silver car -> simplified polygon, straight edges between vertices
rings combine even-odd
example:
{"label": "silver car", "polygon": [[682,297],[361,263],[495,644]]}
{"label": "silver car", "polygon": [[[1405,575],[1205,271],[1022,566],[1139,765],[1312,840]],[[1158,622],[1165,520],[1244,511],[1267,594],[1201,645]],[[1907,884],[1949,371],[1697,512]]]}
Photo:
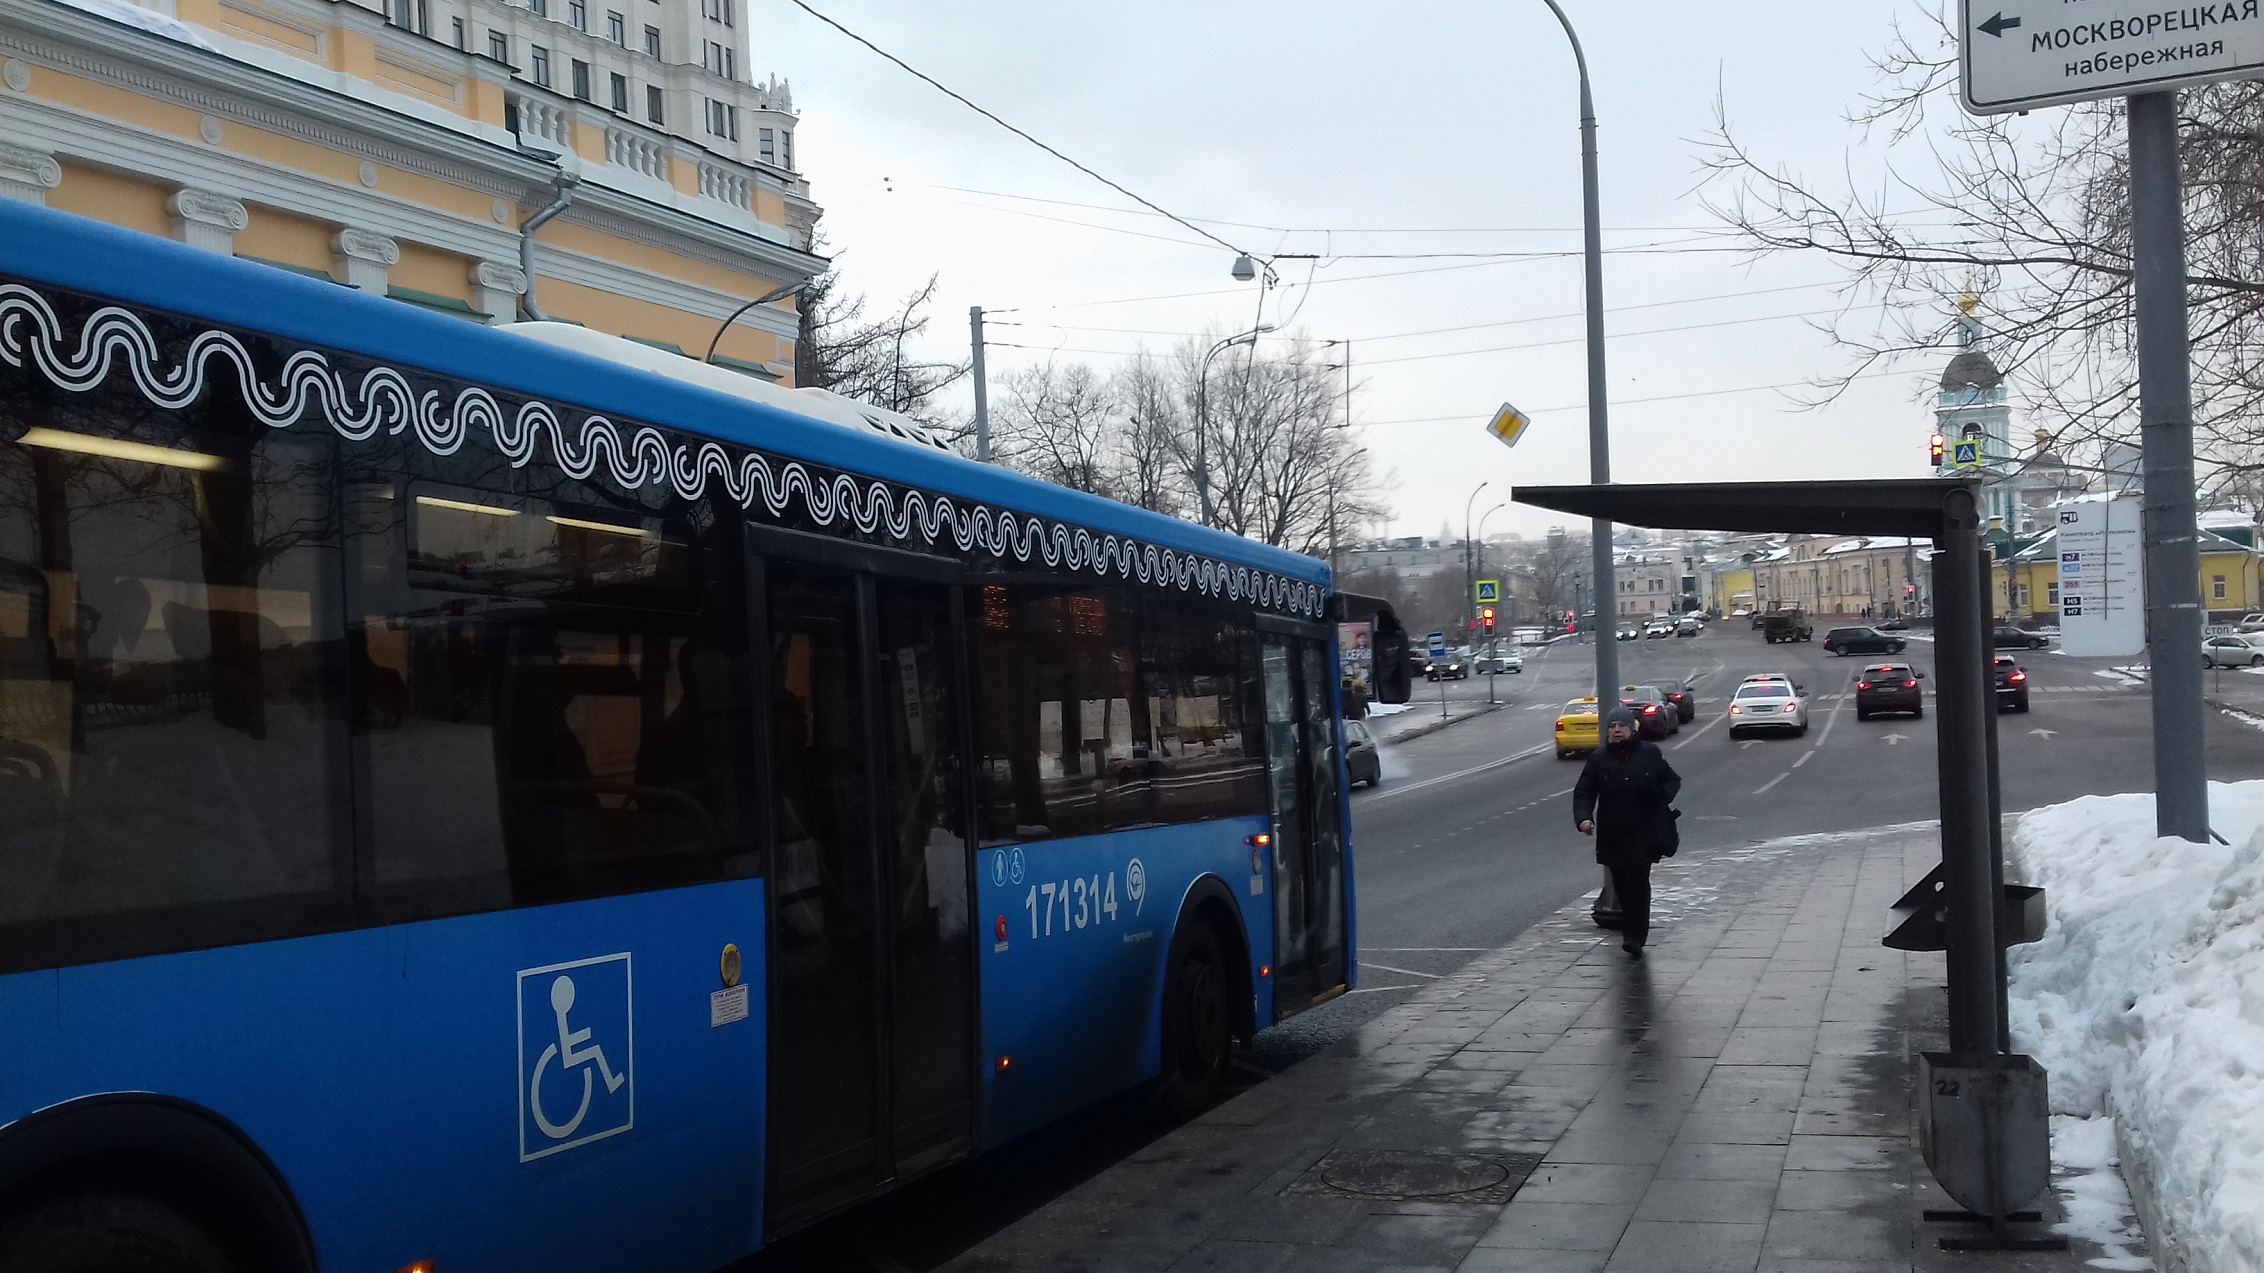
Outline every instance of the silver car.
{"label": "silver car", "polygon": [[1808,732],[1808,712],[1806,696],[1787,680],[1770,679],[1744,682],[1736,690],[1727,709],[1729,720],[1728,735],[1733,740],[1763,732],[1787,732],[1797,736]]}
{"label": "silver car", "polygon": [[2205,667],[2251,667],[2264,666],[2264,632],[2228,634],[2210,637],[2205,640],[2203,650]]}

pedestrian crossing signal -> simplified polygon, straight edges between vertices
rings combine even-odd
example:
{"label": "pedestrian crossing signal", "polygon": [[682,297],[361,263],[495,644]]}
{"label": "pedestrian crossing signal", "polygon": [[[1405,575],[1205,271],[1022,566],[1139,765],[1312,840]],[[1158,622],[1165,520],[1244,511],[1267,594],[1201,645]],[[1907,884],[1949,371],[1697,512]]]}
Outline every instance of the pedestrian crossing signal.
{"label": "pedestrian crossing signal", "polygon": [[1482,607],[1480,613],[1480,622],[1483,633],[1490,634],[1494,631],[1495,623],[1495,610],[1493,606]]}
{"label": "pedestrian crossing signal", "polygon": [[1938,468],[1942,466],[1944,461],[1945,439],[1943,434],[1937,432],[1930,436],[1930,457],[1932,466]]}

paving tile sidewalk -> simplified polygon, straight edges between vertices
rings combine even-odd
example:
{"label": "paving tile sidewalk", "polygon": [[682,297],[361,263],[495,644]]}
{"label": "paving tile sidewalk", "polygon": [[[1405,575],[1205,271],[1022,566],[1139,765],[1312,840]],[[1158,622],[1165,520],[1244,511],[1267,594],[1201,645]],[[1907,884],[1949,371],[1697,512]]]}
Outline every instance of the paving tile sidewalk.
{"label": "paving tile sidewalk", "polygon": [[1917,1155],[1912,1119],[1915,1054],[1942,1047],[1941,958],[1881,948],[1889,905],[1938,854],[1930,831],[1889,830],[1697,854],[1661,866],[1653,951],[1634,963],[1574,905],[1384,1014],[1341,1043],[1183,1126],[953,1261],[950,1270],[1443,1270],[1545,1273],[1913,1273],[1920,1270],[2074,1270],[2100,1251],[2079,1240],[2067,1255],[1941,1253],[1920,1210],[1948,1207]]}

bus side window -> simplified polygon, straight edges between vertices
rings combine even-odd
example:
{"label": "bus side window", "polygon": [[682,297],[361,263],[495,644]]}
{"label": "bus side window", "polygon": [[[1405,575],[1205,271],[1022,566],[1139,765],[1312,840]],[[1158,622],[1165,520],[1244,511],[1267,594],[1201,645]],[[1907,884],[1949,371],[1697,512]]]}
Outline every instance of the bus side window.
{"label": "bus side window", "polygon": [[348,904],[338,550],[327,480],[331,447],[327,437],[257,424],[221,386],[186,411],[152,411],[127,387],[45,400],[15,381],[0,384],[0,529],[0,953],[0,969],[78,962],[336,927]]}
{"label": "bus side window", "polygon": [[363,569],[355,598],[361,690],[355,719],[368,768],[374,892],[387,919],[543,903],[717,879],[752,861],[750,835],[731,795],[733,747],[707,745],[740,697],[697,587],[694,535],[682,521],[437,484],[380,482],[349,497]]}

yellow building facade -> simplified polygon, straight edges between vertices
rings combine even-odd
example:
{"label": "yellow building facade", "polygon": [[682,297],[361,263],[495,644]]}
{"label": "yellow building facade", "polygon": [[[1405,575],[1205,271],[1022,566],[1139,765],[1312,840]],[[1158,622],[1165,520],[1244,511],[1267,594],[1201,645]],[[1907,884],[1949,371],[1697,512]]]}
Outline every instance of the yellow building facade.
{"label": "yellow building facade", "polygon": [[[384,0],[383,6],[346,0],[0,0],[0,193],[487,323],[541,315],[698,356],[740,305],[821,272],[827,263],[808,249],[819,211],[792,165],[795,118],[786,87],[737,78],[746,0]],[[717,361],[765,379],[791,380],[798,317],[790,300],[759,307],[723,336]],[[559,209],[528,233],[538,212]]]}

